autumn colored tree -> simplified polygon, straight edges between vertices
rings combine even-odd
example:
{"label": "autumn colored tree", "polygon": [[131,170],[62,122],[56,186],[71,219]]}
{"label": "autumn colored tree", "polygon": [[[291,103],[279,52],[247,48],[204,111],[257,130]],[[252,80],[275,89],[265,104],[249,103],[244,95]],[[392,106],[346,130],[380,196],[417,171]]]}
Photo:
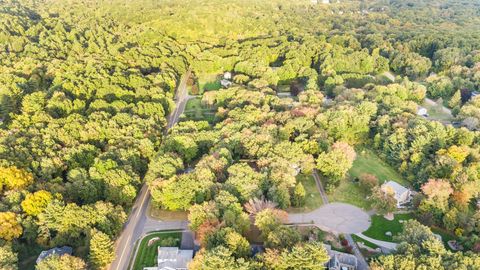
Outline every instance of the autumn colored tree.
{"label": "autumn colored tree", "polygon": [[17,265],[18,261],[18,257],[17,255],[12,249],[11,245],[6,245],[0,246],[0,269],[5,270],[18,270],[18,266]]}
{"label": "autumn colored tree", "polygon": [[2,238],[5,240],[10,241],[21,236],[23,231],[23,229],[18,220],[18,218],[16,214],[12,212],[0,212],[0,238]]}
{"label": "autumn colored tree", "polygon": [[33,175],[30,173],[22,169],[20,169],[14,166],[9,167],[0,167],[0,192],[3,186],[8,190],[18,189],[22,189],[33,183]]}
{"label": "autumn colored tree", "polygon": [[24,212],[29,215],[35,216],[42,212],[45,207],[53,200],[53,196],[50,192],[43,190],[41,190],[34,193],[32,193],[28,194],[24,200],[22,201],[21,205]]}
{"label": "autumn colored tree", "polygon": [[338,184],[340,180],[344,178],[346,174],[351,167],[356,157],[356,153],[352,147],[346,143],[342,142],[336,142],[331,148],[330,152],[324,152],[320,154],[317,160],[317,167],[320,172],[327,177],[328,177],[327,182],[329,188],[332,188]]}
{"label": "autumn colored tree", "polygon": [[36,265],[36,270],[86,270],[87,266],[85,262],[80,258],[66,254],[59,256],[57,255],[49,256],[41,261]]}
{"label": "autumn colored tree", "polygon": [[448,200],[450,196],[453,192],[453,189],[448,181],[440,179],[431,179],[421,187],[422,192],[426,195],[426,199],[422,201],[422,205],[420,207],[422,208],[430,206],[438,209],[443,212],[447,209],[448,205]]}
{"label": "autumn colored tree", "polygon": [[274,249],[267,249],[266,252],[262,255],[262,259],[266,268],[266,269],[277,270],[292,270],[296,269],[315,270],[323,269],[324,265],[330,258],[325,248],[322,243],[314,242],[307,243],[300,243],[290,249],[284,249],[280,250]]}
{"label": "autumn colored tree", "polygon": [[383,214],[391,213],[397,209],[397,202],[394,196],[394,195],[393,191],[379,187],[375,187],[372,191],[372,195],[370,197],[370,201],[372,202],[372,206],[376,209],[378,213]]}
{"label": "autumn colored tree", "polygon": [[378,178],[375,175],[371,174],[365,174],[367,173],[360,175],[359,180],[361,188],[365,190],[368,193],[372,193],[374,188],[378,186],[379,184]]}

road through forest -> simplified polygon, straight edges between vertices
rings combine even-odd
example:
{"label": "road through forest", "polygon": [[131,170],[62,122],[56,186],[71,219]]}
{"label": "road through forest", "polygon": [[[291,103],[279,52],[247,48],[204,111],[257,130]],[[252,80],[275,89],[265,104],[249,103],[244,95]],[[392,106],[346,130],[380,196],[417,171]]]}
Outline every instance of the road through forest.
{"label": "road through forest", "polygon": [[[122,232],[116,241],[115,246],[115,259],[111,264],[109,268],[111,270],[124,270],[128,268],[129,261],[134,248],[135,243],[141,236],[147,232],[156,230],[185,229],[187,228],[187,222],[166,222],[152,219],[148,217],[148,207],[150,203],[150,194],[147,185],[144,183],[138,194]],[[187,90],[187,81],[191,73],[189,70],[185,75],[183,75],[177,88],[175,98],[175,110],[169,115],[165,133],[177,123],[185,108],[187,102],[190,97]]]}

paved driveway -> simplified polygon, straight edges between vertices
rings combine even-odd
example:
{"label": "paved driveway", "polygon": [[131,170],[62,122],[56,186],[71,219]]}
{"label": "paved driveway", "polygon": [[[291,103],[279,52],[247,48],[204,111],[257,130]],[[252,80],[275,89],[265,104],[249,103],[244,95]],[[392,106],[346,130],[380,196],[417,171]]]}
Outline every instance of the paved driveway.
{"label": "paved driveway", "polygon": [[334,233],[353,234],[362,232],[368,229],[371,223],[370,216],[363,210],[353,205],[342,203],[330,203],[319,208],[309,213],[289,214],[289,222],[295,224],[314,224],[321,229],[327,231]]}

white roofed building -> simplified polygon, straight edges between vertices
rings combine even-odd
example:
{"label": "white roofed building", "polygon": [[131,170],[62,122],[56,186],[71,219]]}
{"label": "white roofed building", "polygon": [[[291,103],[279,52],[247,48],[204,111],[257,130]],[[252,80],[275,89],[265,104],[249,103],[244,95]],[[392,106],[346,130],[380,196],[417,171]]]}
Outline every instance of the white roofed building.
{"label": "white roofed building", "polygon": [[382,191],[395,194],[394,195],[395,200],[396,199],[398,208],[403,208],[406,204],[410,202],[412,197],[412,193],[411,190],[405,187],[394,181],[389,181],[384,183],[381,187]]}
{"label": "white roofed building", "polygon": [[188,263],[192,260],[193,256],[193,250],[181,250],[177,247],[159,247],[158,250],[157,267],[147,267],[143,270],[188,270]]}

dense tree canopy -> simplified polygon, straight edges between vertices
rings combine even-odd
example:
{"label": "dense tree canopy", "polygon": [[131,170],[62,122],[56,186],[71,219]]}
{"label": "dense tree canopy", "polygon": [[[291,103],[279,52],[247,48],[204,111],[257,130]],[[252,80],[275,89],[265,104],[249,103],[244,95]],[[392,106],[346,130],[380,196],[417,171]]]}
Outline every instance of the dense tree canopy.
{"label": "dense tree canopy", "polygon": [[[285,215],[281,209],[304,205],[307,190],[297,177],[318,170],[330,190],[334,190],[348,175],[359,147],[368,147],[396,169],[418,192],[414,207],[419,221],[455,232],[467,250],[480,251],[480,213],[474,202],[480,192],[479,165],[480,99],[475,96],[480,86],[480,5],[478,1],[431,0],[413,1],[334,1],[331,5],[315,4],[310,1],[271,0],[111,1],[7,0],[0,3],[0,260],[4,269],[18,269],[33,267],[21,264],[32,260],[29,247],[39,250],[67,244],[74,248],[74,256],[56,257],[39,265],[39,269],[85,268],[85,261],[91,267],[101,269],[113,259],[113,244],[143,182],[149,186],[154,207],[170,210],[188,210],[191,229],[198,235],[203,248],[192,264],[192,269],[295,269],[299,267],[313,269],[327,260],[324,250],[319,243],[304,243],[297,230],[282,225]],[[181,122],[166,132],[167,117],[174,109],[175,90],[180,78],[188,70],[192,71],[191,87],[200,90],[200,75],[232,72],[234,85],[227,89],[202,93],[201,104],[213,113],[208,121],[192,121],[183,115]],[[409,267],[474,269],[478,259],[472,255],[456,255],[441,248],[437,242],[428,240],[418,251],[409,246],[395,255],[381,257],[373,266],[389,270],[405,263]],[[426,97],[442,100],[452,111],[455,127],[415,115]],[[364,178],[361,183],[381,212],[391,212],[393,201],[372,178]],[[263,257],[251,258],[246,231],[257,229],[268,249]],[[284,97],[289,90],[294,96]]]}

